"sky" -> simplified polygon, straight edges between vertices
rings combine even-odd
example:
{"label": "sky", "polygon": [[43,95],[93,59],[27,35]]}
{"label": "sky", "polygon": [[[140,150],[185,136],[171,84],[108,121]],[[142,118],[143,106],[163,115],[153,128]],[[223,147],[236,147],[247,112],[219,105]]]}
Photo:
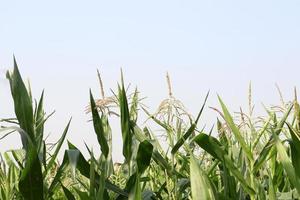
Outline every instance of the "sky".
{"label": "sky", "polygon": [[[132,88],[138,87],[150,112],[155,112],[160,102],[168,96],[165,75],[167,71],[170,73],[174,95],[183,102],[191,113],[196,115],[208,90],[210,90],[208,105],[218,107],[217,94],[221,96],[232,112],[247,104],[248,84],[252,82],[253,100],[259,112],[262,102],[268,105],[280,103],[275,84],[279,85],[286,100],[291,100],[293,96],[293,86],[300,86],[300,11],[300,1],[267,1],[220,1],[155,1],[57,1],[0,1],[0,118],[13,117],[14,113],[8,82],[5,78],[5,71],[13,67],[13,55],[15,55],[23,78],[30,80],[34,97],[38,98],[42,90],[45,89],[45,107],[47,114],[56,111],[54,116],[47,121],[46,132],[50,141],[57,141],[71,115],[73,119],[67,138],[83,150],[85,142],[97,152],[98,148],[91,123],[87,122],[90,117],[83,112],[89,100],[88,92],[90,87],[96,97],[100,97],[99,87],[96,74],[96,68],[100,70],[107,96],[111,95],[110,89],[115,90],[120,77],[120,69],[123,69],[126,84],[130,83]],[[122,161],[122,142],[118,119],[112,119],[114,148],[113,152],[114,160]],[[20,147],[19,136],[15,134],[0,141],[0,150],[4,151],[10,149]],[[218,114],[207,108],[202,123],[212,126]]]}

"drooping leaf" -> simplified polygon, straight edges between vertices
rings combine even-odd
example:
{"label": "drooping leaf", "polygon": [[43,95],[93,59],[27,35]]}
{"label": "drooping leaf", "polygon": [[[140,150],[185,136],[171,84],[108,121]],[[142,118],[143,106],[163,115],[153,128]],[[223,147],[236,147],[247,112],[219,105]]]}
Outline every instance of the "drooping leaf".
{"label": "drooping leaf", "polygon": [[225,151],[225,147],[222,147],[218,140],[212,136],[207,135],[207,134],[202,133],[200,134],[194,138],[194,141],[203,149],[215,158],[219,160],[225,164],[228,168],[229,171],[233,174],[235,178],[239,180],[245,191],[250,194],[255,194],[255,192],[253,188],[251,188],[239,170],[232,161]]}
{"label": "drooping leaf", "polygon": [[[166,171],[169,176],[173,176],[174,174],[174,170],[173,172],[172,168],[168,162],[167,158],[162,155],[156,148],[154,148],[152,157],[155,162],[164,170],[166,170]],[[133,131],[136,138],[139,142],[143,142],[143,141],[148,139],[140,128],[135,124],[133,127],[134,127],[134,131]],[[152,145],[155,146],[155,144]]]}
{"label": "drooping leaf", "polygon": [[153,145],[149,142],[146,140],[145,140],[139,144],[139,146],[136,159],[138,168],[138,172],[141,174],[146,170],[150,163],[152,155],[153,149]]}

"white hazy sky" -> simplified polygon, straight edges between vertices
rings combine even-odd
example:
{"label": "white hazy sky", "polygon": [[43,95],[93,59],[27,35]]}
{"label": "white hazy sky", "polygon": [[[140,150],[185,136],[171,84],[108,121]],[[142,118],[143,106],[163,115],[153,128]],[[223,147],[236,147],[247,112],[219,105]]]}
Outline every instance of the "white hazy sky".
{"label": "white hazy sky", "polygon": [[[13,66],[12,57],[15,53],[23,78],[30,78],[34,96],[38,97],[45,87],[45,101],[47,114],[56,109],[56,114],[48,122],[46,134],[51,134],[50,141],[59,137],[70,116],[73,116],[73,121],[67,138],[84,150],[84,141],[97,152],[96,138],[91,124],[87,123],[88,117],[83,113],[89,99],[88,93],[89,87],[99,97],[96,69],[100,68],[107,94],[110,88],[115,89],[120,76],[120,67],[123,68],[126,82],[138,87],[143,96],[149,97],[145,101],[151,111],[155,111],[160,101],[167,96],[164,72],[169,71],[171,75],[175,96],[183,101],[190,112],[194,114],[198,111],[207,90],[211,90],[208,106],[217,106],[216,93],[220,94],[231,109],[235,110],[241,105],[247,105],[247,85],[252,80],[254,101],[258,108],[261,102],[270,103],[279,103],[278,93],[276,92],[275,83],[279,84],[287,100],[292,99],[293,87],[300,85],[300,25],[300,1],[266,1],[253,0],[249,1],[130,1],[14,1],[0,1],[0,118],[13,116],[12,101],[5,76],[5,71]],[[121,136],[118,130],[118,122],[113,122],[114,130],[114,160],[122,160],[121,149]],[[18,134],[0,141],[1,151],[20,146]],[[214,122],[216,114],[207,108],[205,114],[209,126]]]}

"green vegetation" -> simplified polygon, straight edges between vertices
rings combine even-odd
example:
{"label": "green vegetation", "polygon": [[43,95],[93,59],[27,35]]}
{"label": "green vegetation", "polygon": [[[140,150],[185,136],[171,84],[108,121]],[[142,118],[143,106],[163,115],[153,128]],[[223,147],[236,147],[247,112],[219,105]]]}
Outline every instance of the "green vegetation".
{"label": "green vegetation", "polygon": [[[116,93],[111,97],[105,97],[102,91],[102,99],[96,100],[90,91],[90,105],[88,109],[102,155],[96,155],[86,146],[90,156],[86,159],[79,149],[68,141],[68,149],[62,150],[61,148],[66,139],[71,120],[67,124],[58,142],[51,147],[47,146],[44,136],[44,124],[51,115],[46,115],[43,106],[43,92],[38,100],[33,100],[30,88],[25,86],[15,61],[13,72],[6,74],[10,83],[16,118],[1,119],[1,139],[5,140],[5,136],[14,132],[21,134],[23,148],[2,153],[0,167],[0,199],[24,199],[28,200],[49,199],[115,199],[119,200],[162,199],[174,200],[185,199],[204,200],[219,199],[223,200],[250,199],[298,199],[300,192],[300,159],[300,110],[296,95],[293,101],[276,107],[266,108],[267,117],[261,118],[254,117],[252,112],[251,97],[249,94],[249,113],[239,112],[240,119],[235,119],[219,96],[220,110],[213,108],[218,114],[216,126],[209,129],[197,126],[206,107],[207,95],[195,120],[190,114],[186,112],[182,103],[173,96],[169,76],[167,76],[170,97],[162,101],[157,112],[151,115],[142,105],[138,90],[129,95],[125,88],[123,77]],[[109,121],[112,114],[120,118],[123,146],[124,164],[112,163],[112,133]],[[145,124],[141,128],[137,121],[140,112],[145,113],[151,121],[161,128],[160,132],[153,132],[152,127]],[[157,137],[164,137],[167,145],[163,145]],[[57,157],[59,152],[63,152],[63,159],[59,162]],[[102,82],[99,78],[102,89]]]}

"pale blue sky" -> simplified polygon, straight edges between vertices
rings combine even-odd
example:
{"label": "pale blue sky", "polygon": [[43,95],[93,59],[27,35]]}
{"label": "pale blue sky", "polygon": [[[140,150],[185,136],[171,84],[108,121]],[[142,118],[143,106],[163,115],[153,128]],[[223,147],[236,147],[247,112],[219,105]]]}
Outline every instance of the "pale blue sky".
{"label": "pale blue sky", "polygon": [[[299,74],[300,60],[300,1],[152,1],[54,1],[49,2],[37,1],[0,1],[0,67],[1,71],[0,92],[1,117],[11,117],[13,112],[7,81],[4,80],[4,70],[12,67],[12,55],[15,55],[24,78],[30,78],[34,94],[36,98],[44,87],[46,91],[46,101],[48,114],[55,108],[57,114],[49,121],[47,129],[53,140],[58,137],[69,117],[73,115],[73,122],[68,138],[83,149],[83,140],[96,149],[95,137],[91,125],[86,123],[87,117],[83,112],[88,100],[88,90],[91,86],[96,96],[98,91],[96,68],[100,68],[108,94],[110,88],[115,88],[122,66],[126,81],[138,86],[144,96],[149,97],[146,101],[151,111],[155,110],[161,100],[167,96],[164,76],[166,71],[170,72],[173,84],[175,96],[182,100],[192,113],[197,113],[207,89],[211,90],[209,105],[216,106],[216,93],[220,94],[232,110],[237,109],[239,105],[246,105],[248,82],[252,80],[255,104],[260,107],[260,102],[273,103],[279,102],[274,83],[278,83],[288,100],[292,97],[292,88],[300,84]],[[119,132],[114,131],[115,155],[116,160],[122,160]],[[18,140],[18,136],[14,136],[0,142],[2,148],[7,149],[18,145],[14,139]],[[207,109],[207,120],[211,125],[217,114]]]}

